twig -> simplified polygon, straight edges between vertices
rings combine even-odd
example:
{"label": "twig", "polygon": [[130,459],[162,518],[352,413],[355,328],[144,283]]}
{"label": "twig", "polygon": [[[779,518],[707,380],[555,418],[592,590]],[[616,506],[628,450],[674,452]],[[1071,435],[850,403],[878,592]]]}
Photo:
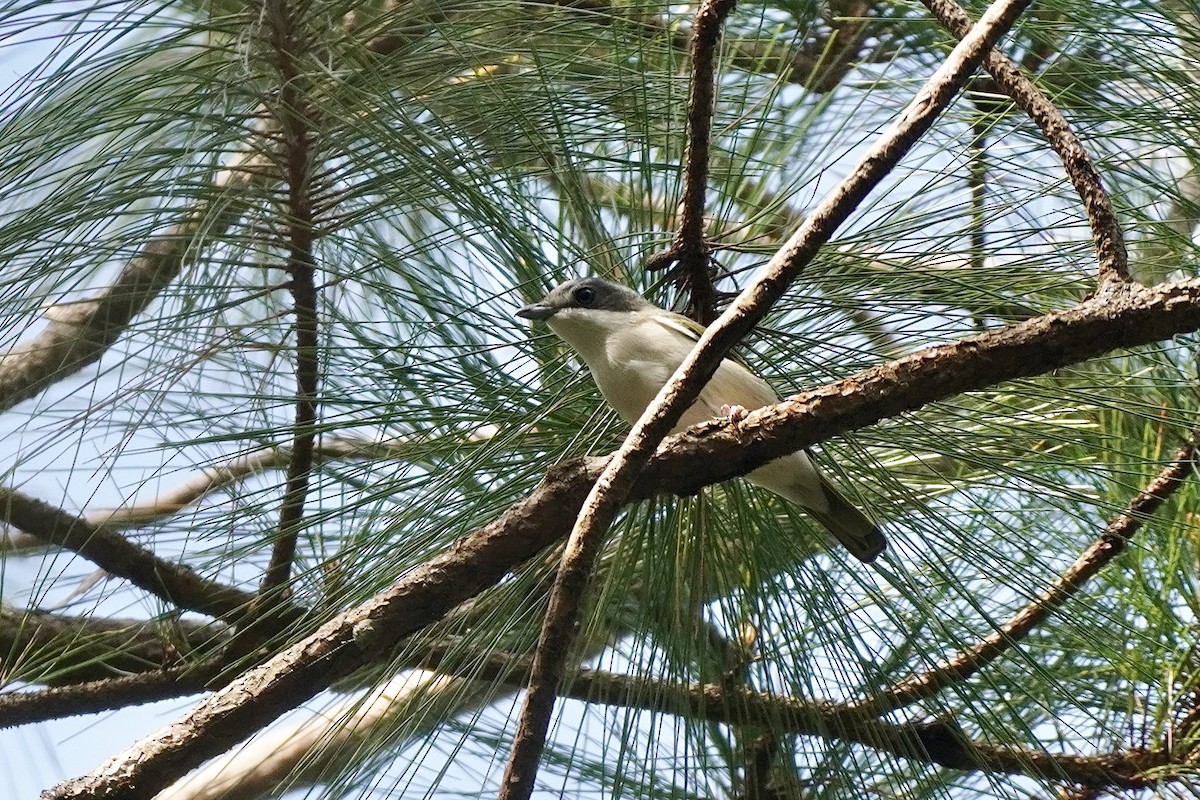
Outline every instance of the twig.
{"label": "twig", "polygon": [[278,527],[271,556],[263,577],[255,610],[259,613],[280,600],[289,580],[314,462],[320,369],[318,349],[318,300],[313,249],[315,235],[312,199],[313,123],[315,112],[307,96],[307,83],[297,62],[302,46],[296,10],[285,0],[268,2],[264,15],[270,30],[269,41],[273,52],[280,86],[278,105],[274,111],[282,136],[285,182],[287,187],[288,253],[286,269],[289,275],[295,319],[297,391],[291,460],[288,465]]}
{"label": "twig", "polygon": [[994,42],[1016,19],[1030,0],[998,0],[948,57],[887,132],[871,147],[850,175],[841,182],[770,261],[762,274],[704,334],[694,349],[642,415],[589,494],[569,537],[552,592],[534,660],[534,671],[525,698],[500,793],[501,800],[527,800],[532,791],[563,668],[574,633],[577,604],[587,588],[590,572],[607,530],[632,489],[635,479],[659,444],[712,375],[726,352],[766,314],[770,307],[869,191],[883,179],[928,128],[979,64]]}
{"label": "twig", "polygon": [[[813,92],[824,93],[834,90],[855,65],[867,38],[863,18],[869,17],[872,6],[857,0],[834,0],[824,20],[830,29],[828,34],[821,33],[796,48],[789,35],[773,38],[739,38],[726,41],[730,64],[746,72],[777,76],[784,82],[803,85]],[[551,0],[552,4],[586,15],[589,22],[598,25],[621,24],[630,35],[649,41],[663,41],[676,51],[687,52],[692,44],[692,31],[688,25],[678,25],[671,15],[637,15],[637,7],[621,5],[605,0]],[[364,48],[375,56],[391,56],[419,39],[425,29],[410,27],[402,33],[390,33],[386,23],[351,31],[365,39]],[[882,64],[893,60],[901,49],[899,44],[884,48],[887,36],[882,33],[874,39],[879,43],[867,60]],[[438,10],[427,12],[422,19],[431,25],[443,23],[448,15]]]}
{"label": "twig", "polygon": [[[288,447],[267,447],[231,457],[222,462],[202,468],[169,491],[145,502],[112,508],[88,510],[81,515],[90,524],[110,531],[139,527],[171,517],[212,493],[263,470],[285,467],[293,461],[292,449]],[[378,459],[398,457],[414,447],[414,441],[400,439],[384,442],[375,442],[365,439],[325,439],[313,449],[316,460],[351,459]]]}
{"label": "twig", "polygon": [[99,529],[82,519],[50,505],[8,488],[0,488],[0,519],[14,527],[83,556],[113,575],[127,579],[137,586],[180,608],[199,612],[229,622],[238,618],[255,598],[252,594],[199,576],[190,567],[165,561],[146,549],[129,541],[115,532]]}
{"label": "twig", "polygon": [[[75,616],[0,605],[0,652],[3,656],[3,674],[6,681],[18,680],[52,686],[76,684],[159,669],[179,656],[180,652],[217,649],[228,631],[224,625],[176,619],[150,620]],[[0,707],[4,704],[5,695],[0,695]]]}
{"label": "twig", "polygon": [[[987,241],[986,210],[988,191],[989,162],[988,155],[988,139],[989,129],[984,118],[976,119],[972,127],[973,139],[969,157],[968,185],[971,192],[971,217],[969,227],[969,269],[976,275],[982,275],[985,265]],[[985,319],[977,313],[972,315],[976,330],[981,332],[986,329]]]}
{"label": "twig", "polygon": [[[398,642],[490,585],[567,533],[569,515],[581,506],[605,459],[582,459],[554,467],[531,495],[366,603],[340,615],[297,644],[247,672],[174,723],[114,757],[87,776],[67,782],[47,795],[52,798],[148,797],[169,782],[365,664],[388,655]],[[959,342],[925,350],[752,413],[742,423],[713,421],[673,437],[645,469],[629,494],[630,502],[662,493],[694,494],[699,486],[749,472],[772,459],[828,438],[966,391],[976,390],[1200,328],[1200,279],[1147,288],[1133,285],[1118,295],[1088,299],[1073,308]]]}
{"label": "twig", "polygon": [[680,227],[676,239],[670,247],[646,260],[646,270],[668,269],[676,284],[688,297],[688,314],[705,326],[717,318],[717,297],[711,270],[711,248],[705,237],[704,211],[709,167],[709,146],[714,109],[716,53],[725,19],[736,5],[736,0],[703,0],[695,17],[691,41],[691,72],[687,119],[687,137],[684,155],[684,178],[679,210]]}
{"label": "twig", "polygon": [[849,705],[852,709],[884,714],[936,693],[947,686],[965,680],[998,658],[1027,636],[1042,622],[1080,591],[1084,584],[1121,553],[1147,520],[1182,486],[1182,482],[1195,467],[1197,458],[1197,437],[1176,451],[1172,461],[1132,499],[1124,510],[1111,521],[1100,535],[1052,585],[976,645],[918,676],[898,683],[871,698]]}
{"label": "twig", "polygon": [[731,725],[760,725],[780,734],[819,736],[852,742],[913,761],[959,770],[1010,774],[1073,782],[1081,785],[1128,789],[1145,788],[1162,779],[1150,772],[1171,762],[1166,751],[1132,749],[1092,755],[1049,753],[1042,749],[1008,747],[972,740],[951,720],[922,723],[892,723],[833,703],[786,696],[772,696],[745,689],[734,690],[714,684],[673,685],[664,681],[582,669],[572,680],[569,695],[594,702],[688,716]]}
{"label": "twig", "polygon": [[123,708],[207,691],[212,688],[211,683],[229,665],[216,661],[200,664],[170,667],[119,677],[106,678],[78,684],[35,691],[0,694],[0,728],[8,727]]}
{"label": "twig", "polygon": [[[202,468],[169,491],[148,501],[114,508],[86,510],[80,515],[91,525],[109,530],[121,530],[143,526],[172,516],[214,492],[260,471],[285,467],[292,461],[292,449],[287,447],[267,447],[234,456],[216,464]],[[329,460],[419,459],[427,447],[428,439],[420,435],[398,437],[381,441],[352,438],[324,438],[314,446],[314,458],[319,462]],[[497,433],[494,425],[484,425],[466,434],[462,440],[467,443],[486,442]]]}
{"label": "twig", "polygon": [[866,21],[873,9],[873,4],[864,0],[830,0],[827,20],[830,30],[828,36],[818,38],[802,50],[801,54],[807,51],[815,60],[809,70],[807,88],[818,94],[828,93],[839,87],[844,79],[857,64],[867,34]]}
{"label": "twig", "polygon": [[[1061,159],[1068,176],[1084,204],[1094,239],[1098,260],[1098,280],[1101,286],[1118,286],[1129,281],[1127,254],[1122,234],[1109,198],[1087,153],[1060,111],[1010,60],[997,50],[991,50],[982,63],[998,85],[1040,128],[1051,146]],[[939,21],[957,37],[963,38],[971,28],[970,16],[953,0],[921,0]]]}
{"label": "twig", "polygon": [[10,530],[0,531],[0,553],[8,555],[24,555],[50,547],[49,543],[32,534]]}
{"label": "twig", "polygon": [[745,798],[745,800],[770,800],[779,796],[771,776],[784,751],[783,742],[772,732],[765,732],[758,735],[742,746],[744,765],[743,770],[744,774],[741,791],[734,794],[734,798]]}

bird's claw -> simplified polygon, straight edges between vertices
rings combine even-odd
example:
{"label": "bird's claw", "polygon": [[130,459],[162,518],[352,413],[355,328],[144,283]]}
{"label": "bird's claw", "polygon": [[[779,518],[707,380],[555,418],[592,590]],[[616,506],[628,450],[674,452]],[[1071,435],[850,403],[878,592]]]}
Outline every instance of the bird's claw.
{"label": "bird's claw", "polygon": [[748,410],[744,406],[733,404],[723,404],[720,408],[720,414],[732,422],[740,422],[749,414]]}

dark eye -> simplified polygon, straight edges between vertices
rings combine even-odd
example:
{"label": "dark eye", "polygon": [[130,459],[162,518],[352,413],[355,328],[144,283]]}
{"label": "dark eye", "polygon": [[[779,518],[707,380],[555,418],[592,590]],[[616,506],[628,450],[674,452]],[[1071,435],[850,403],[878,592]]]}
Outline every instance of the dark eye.
{"label": "dark eye", "polygon": [[573,294],[574,301],[581,306],[589,306],[594,302],[596,295],[595,290],[587,286],[583,286],[576,289]]}

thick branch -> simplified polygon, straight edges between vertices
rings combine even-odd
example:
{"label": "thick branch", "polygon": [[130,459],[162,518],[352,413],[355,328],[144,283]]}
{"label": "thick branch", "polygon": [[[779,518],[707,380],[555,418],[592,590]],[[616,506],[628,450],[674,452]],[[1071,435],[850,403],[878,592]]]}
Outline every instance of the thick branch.
{"label": "thick branch", "polygon": [[[253,738],[194,770],[159,794],[154,800],[218,800],[231,797],[275,796],[284,786],[294,791],[310,784],[325,782],[333,775],[344,775],[384,747],[396,748],[432,733],[447,719],[486,707],[517,691],[517,685],[497,679],[489,670],[494,661],[488,653],[466,646],[461,638],[451,637],[401,645],[402,655],[393,654],[388,670],[407,669],[362,693],[349,693],[322,705],[320,714],[291,720],[257,733]],[[605,627],[592,633],[574,655],[581,661],[597,655],[613,642],[611,632]],[[347,683],[378,680],[370,668],[337,687],[347,691]],[[445,662],[447,658],[463,668],[459,671],[434,671],[431,665]],[[461,604],[447,620],[462,616],[474,603]]]}
{"label": "thick branch", "polygon": [[1047,315],[984,334],[925,349],[758,410],[739,421],[714,421],[700,424],[668,440],[670,453],[688,454],[676,473],[673,459],[655,458],[638,485],[657,485],[670,492],[693,494],[703,485],[745,474],[766,462],[849,431],[856,430],[952,396],[1008,381],[1042,374],[1110,352],[1132,348],[1200,329],[1200,279],[1147,287],[1128,285],[1117,291],[1097,295],[1068,310]]}
{"label": "thick branch", "polygon": [[335,618],[306,639],[244,674],[199,705],[185,718],[105,763],[90,776],[66,783],[47,794],[51,797],[148,797],[199,763],[224,751],[283,712],[307,700],[339,678],[386,654],[399,640],[444,615],[457,604],[500,580],[508,571],[566,533],[567,524],[561,509],[579,507],[595,474],[582,460],[553,469],[530,498],[512,507],[496,521],[456,543],[450,550],[420,567],[369,602]]}
{"label": "thick branch", "polygon": [[[1149,288],[1133,286],[1121,292],[1088,300],[1073,309],[918,353],[755,412],[740,422],[718,421],[702,424],[669,440],[644,471],[629,496],[634,500],[665,492],[693,495],[700,486],[743,474],[783,454],[951,396],[1075,363],[1106,353],[1200,330],[1200,279]],[[92,774],[59,786],[48,797],[148,797],[184,772],[220,752],[373,659],[387,653],[398,641],[432,622],[568,532],[570,514],[581,506],[604,461],[590,458],[554,467],[533,494],[362,606],[338,616],[309,637],[248,672],[198,706],[189,715],[109,760]]]}
{"label": "thick branch", "polygon": [[1030,0],[997,0],[924,86],[891,127],[777,253],[762,274],[704,334],[691,353],[649,405],[590,492],[568,540],[551,594],[534,661],[533,675],[523,705],[500,796],[502,800],[526,800],[532,792],[535,774],[575,628],[574,606],[585,590],[605,533],[630,494],[635,481],[660,442],[690,406],[730,348],[755,326],[869,191],[883,179],[932,124],[978,66],[995,41],[1013,23]]}

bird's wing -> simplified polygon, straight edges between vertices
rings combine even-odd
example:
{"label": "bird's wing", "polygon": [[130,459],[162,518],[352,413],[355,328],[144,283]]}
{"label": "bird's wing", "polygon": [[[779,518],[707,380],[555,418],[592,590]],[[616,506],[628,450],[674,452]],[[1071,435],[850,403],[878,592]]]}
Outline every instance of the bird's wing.
{"label": "bird's wing", "polygon": [[670,312],[665,311],[661,313],[655,313],[653,318],[656,323],[689,339],[693,342],[698,342],[705,328],[689,318]]}
{"label": "bird's wing", "polygon": [[[684,417],[681,427],[721,415],[723,405],[740,406],[752,410],[777,402],[779,398],[770,385],[756,375],[735,355],[731,353],[725,358],[691,410]],[[704,328],[691,319],[674,314],[659,314],[654,317],[656,323],[686,338],[693,343],[699,340]]]}
{"label": "bird's wing", "polygon": [[[655,314],[654,319],[656,323],[667,329],[682,335],[694,344],[699,341],[705,329],[701,324],[687,317],[671,312],[664,312],[660,314]],[[726,360],[732,361],[749,370],[748,366],[735,350],[731,350],[725,355]]]}

